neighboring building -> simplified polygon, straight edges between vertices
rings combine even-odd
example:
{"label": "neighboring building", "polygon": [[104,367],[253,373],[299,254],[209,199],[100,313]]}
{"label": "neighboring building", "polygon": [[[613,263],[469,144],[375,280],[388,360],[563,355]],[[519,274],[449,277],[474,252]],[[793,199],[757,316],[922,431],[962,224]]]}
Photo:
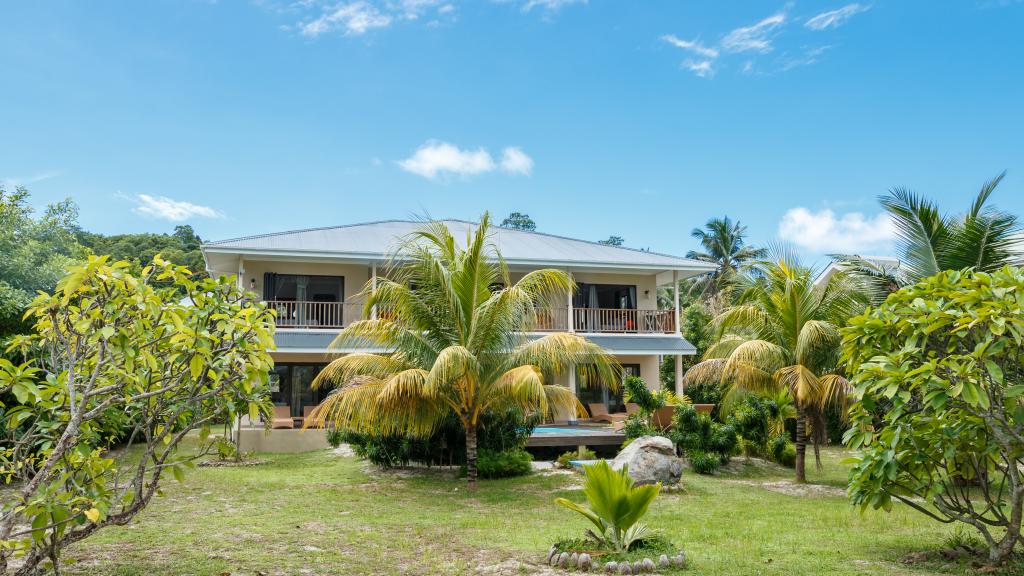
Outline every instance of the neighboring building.
{"label": "neighboring building", "polygon": [[[309,384],[320,369],[336,355],[354,351],[328,348],[341,328],[362,317],[363,305],[359,294],[374,283],[399,239],[423,225],[414,221],[385,221],[371,223],[274,233],[207,243],[201,246],[210,275],[236,275],[241,286],[256,293],[278,312],[277,319],[273,401],[280,406],[290,406],[291,416],[299,418],[320,402],[324,392],[310,390]],[[536,332],[569,331],[582,334],[617,357],[627,372],[644,378],[653,388],[659,385],[659,357],[692,355],[696,350],[679,333],[678,305],[672,310],[657,309],[658,287],[676,287],[679,280],[714,270],[714,265],[700,261],[534,232],[493,228],[493,240],[515,278],[538,268],[557,268],[569,272],[577,283],[577,291],[561,307],[550,310]],[[622,410],[621,394],[610,394],[605,387],[576,388],[576,373],[561,374],[559,383],[575,390],[583,403],[606,403],[612,411]],[[455,220],[445,220],[456,238],[463,238],[474,223]],[[677,389],[682,370],[677,370]]]}
{"label": "neighboring building", "polygon": [[[862,256],[861,258],[865,261],[876,267],[881,271],[892,274],[898,274],[901,266],[901,262],[898,258],[890,256]],[[824,286],[837,273],[843,270],[843,264],[833,261],[818,275],[814,281],[816,287]]]}

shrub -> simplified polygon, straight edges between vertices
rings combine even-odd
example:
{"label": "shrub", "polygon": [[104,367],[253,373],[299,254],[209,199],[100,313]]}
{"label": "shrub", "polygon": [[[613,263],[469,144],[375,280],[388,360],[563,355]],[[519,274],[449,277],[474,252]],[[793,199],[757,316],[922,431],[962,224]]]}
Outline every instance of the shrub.
{"label": "shrub", "polygon": [[579,451],[571,451],[563,453],[557,458],[556,463],[560,468],[568,468],[571,466],[570,462],[574,460],[592,460],[596,459],[596,453],[592,450],[585,447],[581,455]]}
{"label": "shrub", "polygon": [[749,393],[741,401],[737,403],[727,420],[729,424],[733,426],[738,434],[743,438],[745,445],[749,446],[758,455],[764,454],[767,450],[767,445],[770,438],[770,420],[778,416],[778,407],[775,402]]}
{"label": "shrub", "polygon": [[337,448],[343,443],[345,443],[345,434],[342,430],[334,428],[329,428],[326,434],[326,439],[329,444],[333,448]]}
{"label": "shrub", "polygon": [[688,455],[699,453],[714,456],[721,463],[727,463],[731,457],[736,454],[739,448],[739,439],[733,426],[729,425],[723,425],[714,421],[707,414],[698,414],[692,406],[685,406],[677,409],[673,417],[673,426],[669,436],[676,445],[680,451]]}
{"label": "shrub", "polygon": [[477,460],[478,474],[482,479],[490,479],[523,476],[532,472],[532,456],[526,451],[518,448],[504,451],[496,451],[488,449],[478,450]]}
{"label": "shrub", "polygon": [[639,413],[634,413],[625,419],[622,430],[626,439],[631,440],[644,436],[653,435],[660,435],[661,431],[657,429],[649,423],[648,419]]}
{"label": "shrub", "polygon": [[719,456],[699,451],[693,451],[688,453],[688,459],[692,470],[697,473],[708,475],[713,474],[719,467],[721,463]]}
{"label": "shrub", "polygon": [[769,445],[770,450],[769,455],[771,460],[786,467],[795,467],[796,455],[795,447],[791,441],[784,435],[778,435],[773,438]]}
{"label": "shrub", "polygon": [[[1024,449],[1024,358],[1021,354],[1024,317],[1021,313],[1021,299],[1024,292],[1024,269],[1005,267],[990,273],[966,271],[945,271],[890,295],[881,306],[851,319],[843,335],[844,358],[855,383],[854,403],[850,410],[851,425],[843,440],[860,453],[850,473],[850,498],[862,508],[890,508],[894,499],[936,520],[947,523],[962,522],[973,527],[984,540],[990,563],[1000,564],[1012,557],[1021,537],[1021,520],[1024,515],[1024,479],[1017,469]],[[982,489],[968,489],[974,483]]]}

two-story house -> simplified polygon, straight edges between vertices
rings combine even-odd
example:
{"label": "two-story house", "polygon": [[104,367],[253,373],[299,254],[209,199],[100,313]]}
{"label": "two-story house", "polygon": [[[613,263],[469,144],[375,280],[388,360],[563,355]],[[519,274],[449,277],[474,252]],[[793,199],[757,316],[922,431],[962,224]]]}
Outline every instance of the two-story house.
{"label": "two-story house", "polygon": [[[310,390],[310,381],[333,356],[355,351],[328,348],[342,327],[363,317],[362,291],[384,272],[384,267],[398,240],[422,225],[415,221],[385,221],[369,223],[273,233],[207,243],[202,248],[210,275],[236,275],[241,286],[261,296],[267,305],[277,310],[276,350],[272,354],[276,364],[271,378],[273,399],[277,406],[289,406],[291,417],[302,418],[327,392]],[[679,334],[678,280],[711,271],[714,265],[689,259],[534,232],[494,228],[493,240],[514,275],[541,268],[559,268],[571,274],[578,286],[561,307],[550,310],[536,331],[568,331],[582,334],[616,356],[627,373],[643,377],[651,387],[659,387],[659,362],[665,355],[678,359],[694,353],[694,347]],[[612,412],[623,410],[621,393],[610,393],[606,387],[577,387],[575,372],[559,375],[559,383],[576,391],[583,404],[605,403]],[[456,238],[463,238],[474,223],[449,219],[447,223]],[[658,306],[658,287],[669,287],[676,305],[667,308]],[[677,370],[676,390],[682,370]]]}

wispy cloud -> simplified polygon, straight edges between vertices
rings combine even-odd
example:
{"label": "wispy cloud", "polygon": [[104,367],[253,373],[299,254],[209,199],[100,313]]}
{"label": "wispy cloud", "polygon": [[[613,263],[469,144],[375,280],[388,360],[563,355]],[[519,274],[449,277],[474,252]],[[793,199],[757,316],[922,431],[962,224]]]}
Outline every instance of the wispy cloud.
{"label": "wispy cloud", "polygon": [[136,203],[135,212],[143,215],[175,222],[184,221],[195,217],[210,218],[224,218],[222,213],[210,207],[196,204],[186,201],[177,200],[163,196],[156,197],[145,194],[140,194],[133,196],[123,196]]}
{"label": "wispy cloud", "polygon": [[690,51],[700,56],[707,58],[718,58],[719,52],[716,48],[704,46],[699,40],[684,40],[679,38],[674,35],[669,34],[661,37],[662,40],[678,48]]}
{"label": "wispy cloud", "polygon": [[687,59],[681,64],[684,68],[692,72],[699,77],[709,77],[714,75],[713,60],[704,60],[696,61],[691,59]]}
{"label": "wispy cloud", "polygon": [[522,6],[522,11],[528,12],[535,8],[539,8],[549,12],[553,12],[570,5],[577,4],[587,4],[589,0],[526,0]]}
{"label": "wispy cloud", "polygon": [[831,28],[836,28],[843,25],[852,17],[857,14],[869,10],[870,6],[862,5],[858,3],[852,3],[837,9],[820,13],[806,20],[804,26],[810,29],[819,31]]}
{"label": "wispy cloud", "polygon": [[825,253],[862,254],[876,250],[889,248],[896,232],[891,221],[887,214],[880,214],[870,217],[858,212],[850,212],[838,215],[828,208],[815,212],[803,207],[796,207],[787,211],[780,222],[778,232],[780,238],[804,249]]}
{"label": "wispy cloud", "polygon": [[786,16],[785,12],[779,12],[764,19],[751,26],[737,28],[731,31],[722,38],[721,45],[722,49],[728,52],[737,53],[752,51],[760,53],[766,53],[772,50],[772,41],[771,37],[776,29],[786,23]]}
{"label": "wispy cloud", "polygon": [[338,5],[325,9],[319,17],[300,24],[299,29],[302,35],[315,38],[323,34],[339,30],[346,36],[356,36],[361,35],[372,29],[388,27],[392,21],[392,15],[383,13],[373,5],[362,0]]}
{"label": "wispy cloud", "polygon": [[5,188],[15,188],[19,186],[26,186],[54,178],[62,174],[58,171],[46,171],[22,177],[17,176],[7,177],[0,179],[0,184]]}
{"label": "wispy cloud", "polygon": [[824,46],[804,47],[798,54],[783,54],[780,58],[778,63],[779,67],[782,71],[787,71],[802,66],[806,66],[817,63],[825,52],[833,47],[829,45],[823,45]]}
{"label": "wispy cloud", "polygon": [[491,172],[497,169],[513,174],[531,175],[534,164],[533,159],[517,147],[508,147],[504,149],[500,162],[496,162],[489,152],[483,147],[472,149],[462,149],[455,145],[437,140],[430,140],[422,145],[408,158],[396,162],[400,168],[406,171],[432,180],[441,179],[449,176],[468,177]]}

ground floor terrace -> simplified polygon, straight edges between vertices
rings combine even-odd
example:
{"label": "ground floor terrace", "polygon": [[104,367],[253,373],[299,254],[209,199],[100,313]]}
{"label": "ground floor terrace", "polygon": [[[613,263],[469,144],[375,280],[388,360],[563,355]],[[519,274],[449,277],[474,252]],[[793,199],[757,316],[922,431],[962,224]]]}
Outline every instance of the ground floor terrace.
{"label": "ground floor terrace", "polygon": [[[110,528],[65,550],[64,574],[99,576],[262,574],[270,576],[358,574],[383,575],[470,575],[509,576],[554,574],[541,565],[552,540],[583,533],[589,524],[582,517],[553,504],[557,496],[583,502],[580,475],[553,470],[539,471],[527,477],[482,482],[474,493],[449,470],[380,470],[355,458],[323,450],[299,454],[257,454],[263,465],[236,467],[198,467],[188,472],[183,482],[167,481],[163,487],[164,497],[158,498],[128,526]],[[810,487],[791,485],[792,470],[743,464],[742,457],[716,477],[700,476],[684,470],[682,491],[662,494],[654,501],[645,522],[685,548],[691,566],[688,573],[712,576],[801,574],[927,576],[966,573],[965,561],[943,559],[936,552],[954,531],[897,504],[891,513],[869,511],[861,515],[844,496],[847,468],[841,461],[850,454],[830,449],[824,452],[824,469],[809,468]],[[907,560],[922,551],[934,553],[923,559]],[[184,454],[196,447],[186,441]]]}

